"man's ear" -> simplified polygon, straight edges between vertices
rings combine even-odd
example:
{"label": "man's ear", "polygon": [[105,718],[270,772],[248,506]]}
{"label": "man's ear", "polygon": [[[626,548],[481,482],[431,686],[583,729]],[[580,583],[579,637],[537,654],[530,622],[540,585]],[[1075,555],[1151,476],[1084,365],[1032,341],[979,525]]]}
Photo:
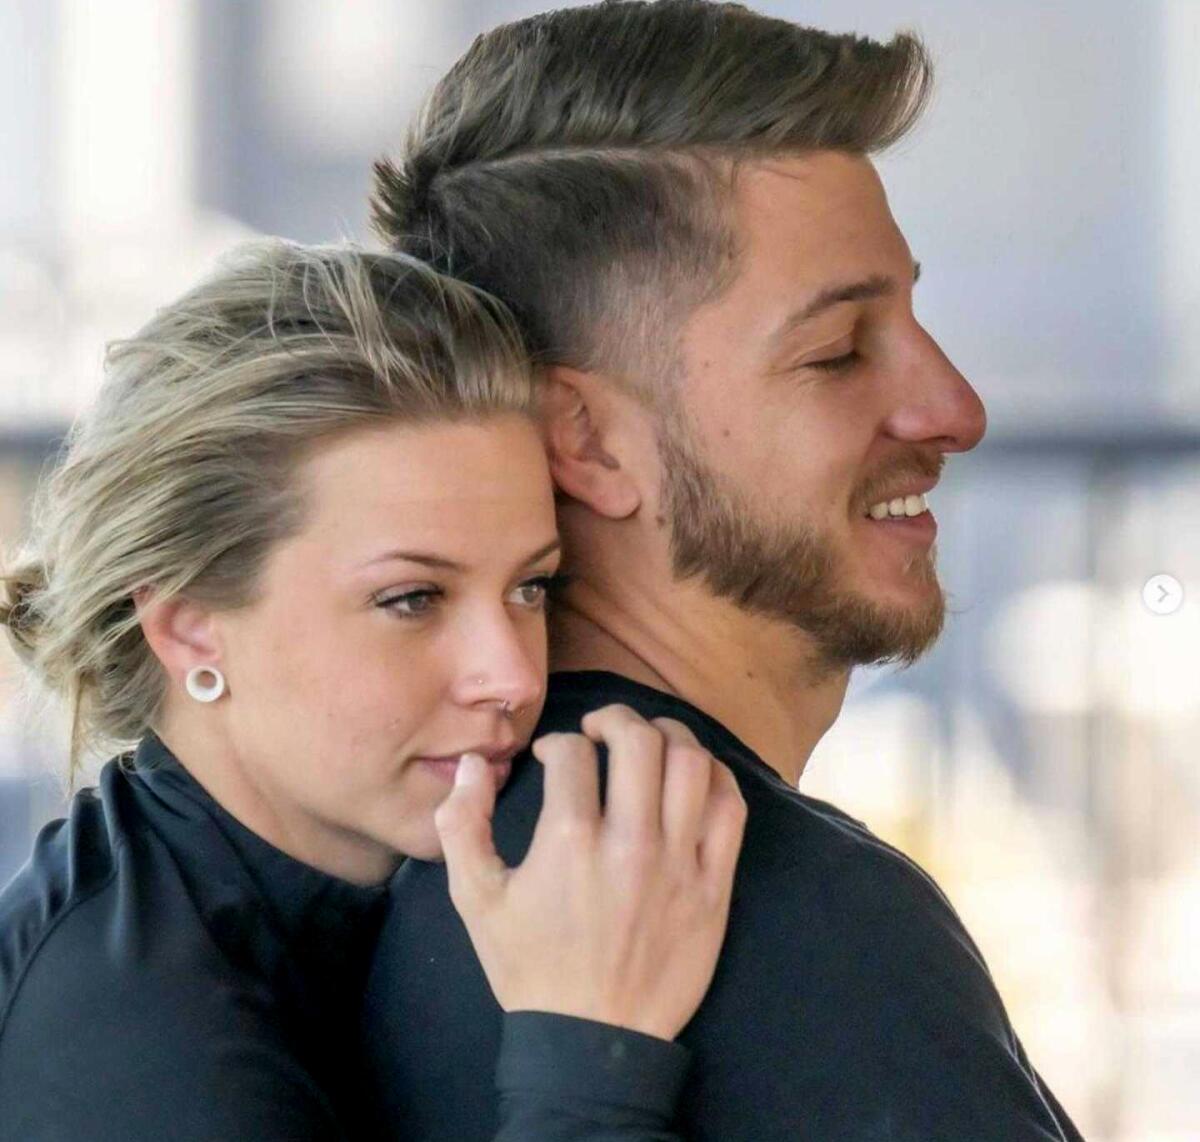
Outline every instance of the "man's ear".
{"label": "man's ear", "polygon": [[622,402],[629,399],[615,394],[614,383],[592,374],[561,366],[551,366],[545,370],[542,412],[543,434],[551,472],[556,485],[562,492],[603,516],[621,520],[633,514],[641,504],[641,493],[634,475],[617,457],[620,451],[617,440]]}
{"label": "man's ear", "polygon": [[139,588],[132,596],[145,639],[173,683],[181,686],[189,670],[198,665],[217,667],[221,665],[220,645],[217,637],[212,611],[179,596],[161,600],[151,588]]}

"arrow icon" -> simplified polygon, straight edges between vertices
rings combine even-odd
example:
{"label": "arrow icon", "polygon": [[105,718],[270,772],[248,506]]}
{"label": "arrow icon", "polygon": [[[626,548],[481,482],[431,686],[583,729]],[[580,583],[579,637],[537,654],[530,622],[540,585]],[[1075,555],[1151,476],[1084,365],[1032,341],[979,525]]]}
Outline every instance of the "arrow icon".
{"label": "arrow icon", "polygon": [[1143,602],[1152,613],[1159,615],[1169,615],[1175,613],[1182,605],[1184,597],[1183,586],[1173,575],[1163,573],[1155,575],[1148,579],[1142,589]]}

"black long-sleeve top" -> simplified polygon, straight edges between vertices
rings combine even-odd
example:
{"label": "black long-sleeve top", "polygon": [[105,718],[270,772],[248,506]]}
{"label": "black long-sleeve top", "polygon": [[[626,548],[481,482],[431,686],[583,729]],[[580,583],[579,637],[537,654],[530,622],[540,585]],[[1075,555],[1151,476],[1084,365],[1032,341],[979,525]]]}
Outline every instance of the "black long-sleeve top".
{"label": "black long-sleeve top", "polygon": [[[68,817],[44,828],[29,862],[0,894],[0,1142],[290,1142],[409,1137],[403,1121],[376,1130],[372,1102],[365,1097],[358,1025],[363,988],[387,899],[387,888],[351,885],[293,859],[242,826],[216,803],[153,735],[132,755],[106,764],[98,787],[75,794]],[[679,1044],[581,1019],[525,1011],[495,1023],[504,1043],[477,1075],[489,1104],[498,1107],[495,1142],[643,1142],[674,1138],[667,1128],[689,1055]],[[457,1081],[433,1071],[427,1096],[453,1116]],[[449,1029],[425,1022],[407,1025],[403,1033],[431,1045]]]}
{"label": "black long-sleeve top", "polygon": [[[668,716],[683,722],[734,771],[749,811],[733,892],[729,927],[711,989],[679,1040],[692,1049],[692,1064],[680,1098],[678,1128],[694,1142],[1075,1142],[1080,1134],[1028,1061],[978,950],[942,892],[918,866],[835,807],[799,793],[718,722],[684,701],[606,672],[553,674],[539,733],[577,730],[583,713],[619,701],[648,717]],[[444,867],[412,860],[396,875],[366,1004],[366,1039],[373,1073],[390,1121],[415,1142],[486,1142],[497,1123],[485,1081],[501,1044],[502,1018],[447,899]],[[519,861],[529,845],[541,802],[541,766],[518,764],[498,803],[493,823],[498,850],[510,864]],[[413,1026],[445,1028],[428,1050],[406,1031]]]}

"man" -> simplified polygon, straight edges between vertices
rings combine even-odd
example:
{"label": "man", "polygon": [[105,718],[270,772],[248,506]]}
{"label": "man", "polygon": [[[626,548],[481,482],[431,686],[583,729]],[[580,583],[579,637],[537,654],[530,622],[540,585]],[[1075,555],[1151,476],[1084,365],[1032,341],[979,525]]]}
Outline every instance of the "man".
{"label": "man", "polygon": [[[681,1038],[694,1055],[678,1114],[683,1138],[725,1142],[815,1139],[981,1140],[1074,1139],[1080,1135],[1028,1062],[977,950],[941,892],[919,868],[840,812],[793,789],[813,748],[838,715],[854,665],[915,661],[940,634],[946,608],[933,563],[936,526],[924,502],[949,454],[974,448],[986,428],[982,403],[912,314],[917,269],[868,157],[905,134],[928,95],[931,68],[919,42],[901,35],[888,45],[806,29],[729,4],[668,0],[578,8],[530,18],[483,35],[442,81],[401,159],[377,166],[376,217],[388,240],[494,292],[514,308],[547,372],[546,445],[561,494],[560,524],[574,576],[553,621],[553,680],[541,730],[575,728],[586,710],[613,701],[683,721],[734,770],[750,809],[726,941],[711,992]],[[409,1139],[487,1140],[495,1123],[492,1073],[501,1019],[447,898],[441,867],[411,862],[398,876],[367,1002],[367,1043],[389,1126]],[[496,807],[497,846],[511,864],[524,854],[540,800],[538,767],[523,767]]]}

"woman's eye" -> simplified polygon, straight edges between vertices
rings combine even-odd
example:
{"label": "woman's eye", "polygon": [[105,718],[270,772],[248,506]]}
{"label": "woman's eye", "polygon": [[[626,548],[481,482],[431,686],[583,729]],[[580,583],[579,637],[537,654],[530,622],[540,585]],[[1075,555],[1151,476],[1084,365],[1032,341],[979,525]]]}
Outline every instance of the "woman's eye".
{"label": "woman's eye", "polygon": [[853,350],[841,356],[817,361],[808,362],[804,367],[830,372],[842,371],[852,366],[859,358],[858,350]]}
{"label": "woman's eye", "polygon": [[376,601],[377,606],[403,618],[415,618],[428,613],[433,607],[435,599],[442,593],[438,589],[423,588],[421,589],[381,598]]}
{"label": "woman's eye", "polygon": [[[380,595],[375,600],[375,606],[401,618],[414,619],[430,615],[444,598],[445,590],[435,587],[424,587],[387,595]],[[561,574],[546,574],[526,580],[513,589],[508,598],[510,603],[529,610],[540,610],[544,608],[548,599],[566,580],[566,576]]]}
{"label": "woman's eye", "polygon": [[558,573],[541,575],[525,581],[518,586],[514,592],[517,604],[539,610],[567,584],[568,576],[564,573]]}
{"label": "woman's eye", "polygon": [[545,603],[553,577],[548,575],[534,578],[521,583],[515,590],[513,594],[516,602],[520,605],[531,608],[539,608]]}

